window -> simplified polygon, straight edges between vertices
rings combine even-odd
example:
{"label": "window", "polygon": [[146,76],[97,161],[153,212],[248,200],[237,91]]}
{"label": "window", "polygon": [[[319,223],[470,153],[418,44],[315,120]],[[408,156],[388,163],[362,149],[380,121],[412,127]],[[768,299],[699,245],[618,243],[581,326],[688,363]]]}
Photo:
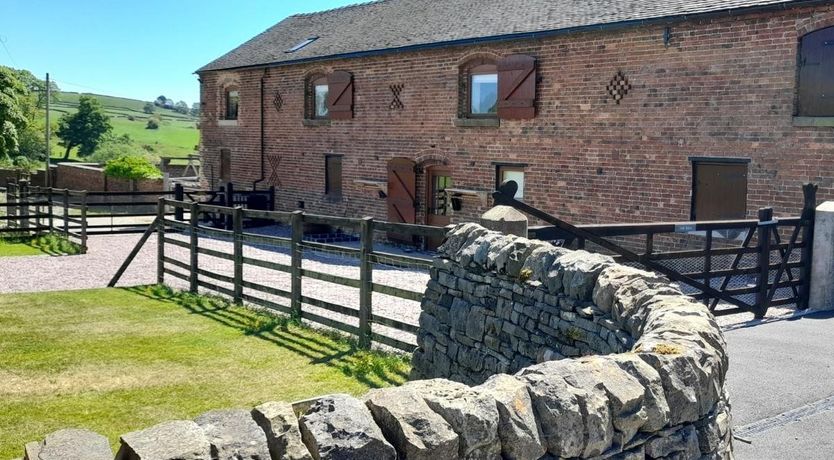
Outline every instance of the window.
{"label": "window", "polygon": [[342,155],[327,155],[325,158],[325,194],[328,198],[335,199],[341,199],[342,193]]}
{"label": "window", "polygon": [[322,77],[313,82],[314,100],[314,107],[313,118],[328,118],[328,105],[327,103],[329,90],[329,86],[326,78]]}
{"label": "window", "polygon": [[470,93],[469,102],[469,115],[474,117],[483,116],[495,116],[497,113],[498,91],[498,75],[495,65],[481,65],[472,69],[469,84]]}
{"label": "window", "polygon": [[446,171],[438,174],[432,174],[429,195],[429,204],[428,213],[435,216],[446,216],[450,214],[452,209],[450,198],[446,190],[453,187],[452,178]]}
{"label": "window", "polygon": [[501,184],[510,180],[517,182],[518,188],[514,198],[518,200],[523,200],[524,196],[524,165],[498,165],[496,168],[496,188]]}
{"label": "window", "polygon": [[834,26],[812,32],[801,38],[800,45],[798,89],[798,115],[809,117],[834,117]]}
{"label": "window", "polygon": [[223,184],[227,183],[231,181],[231,151],[228,149],[220,149],[220,182]]}
{"label": "window", "polygon": [[692,159],[693,167],[691,220],[715,220],[742,219],[746,217],[747,203],[747,181],[748,159],[714,159]]}
{"label": "window", "polygon": [[319,37],[315,36],[306,39],[302,41],[290,48],[286,50],[285,49],[285,53],[293,53],[300,50],[313,42],[319,38]]}
{"label": "window", "polygon": [[225,120],[238,120],[239,102],[239,94],[238,90],[227,90],[226,95],[226,107]]}
{"label": "window", "polygon": [[533,56],[517,54],[508,56],[496,61],[483,58],[474,59],[461,66],[459,76],[458,117],[455,121],[455,126],[466,127],[475,127],[500,126],[500,120],[521,120],[534,118],[536,112],[537,60]]}

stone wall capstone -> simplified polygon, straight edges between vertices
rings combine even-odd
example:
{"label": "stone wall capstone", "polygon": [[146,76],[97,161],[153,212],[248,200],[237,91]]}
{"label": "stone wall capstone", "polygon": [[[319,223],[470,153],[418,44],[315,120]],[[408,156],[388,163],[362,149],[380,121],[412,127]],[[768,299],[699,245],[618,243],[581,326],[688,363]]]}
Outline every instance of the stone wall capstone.
{"label": "stone wall capstone", "polygon": [[[455,227],[440,250],[425,296],[413,366],[415,379],[399,387],[372,390],[364,396],[329,395],[296,404],[269,402],[250,410],[211,411],[191,421],[173,421],[123,435],[117,460],[229,459],[246,460],[313,459],[544,459],[569,458],[618,459],[732,459],[731,412],[723,382],[729,362],[722,332],[706,307],[685,296],[660,276],[613,263],[609,258],[489,231],[473,223]],[[47,460],[51,439],[60,439],[61,458],[94,458],[83,455],[95,446],[97,459],[107,457],[97,436],[85,430],[65,430],[26,445],[26,460]]]}

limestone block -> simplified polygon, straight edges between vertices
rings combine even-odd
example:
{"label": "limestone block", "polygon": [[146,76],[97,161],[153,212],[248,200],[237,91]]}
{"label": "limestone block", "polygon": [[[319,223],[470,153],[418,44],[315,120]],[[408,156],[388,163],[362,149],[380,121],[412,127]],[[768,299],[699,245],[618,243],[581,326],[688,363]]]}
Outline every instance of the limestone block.
{"label": "limestone block", "polygon": [[499,416],[495,400],[491,396],[472,390],[468,386],[442,379],[435,379],[407,383],[401,388],[417,392],[434,412],[438,413],[452,428],[460,436],[459,457],[463,459],[500,459],[501,445],[498,435]]}
{"label": "limestone block", "polygon": [[266,435],[269,450],[273,460],[309,460],[313,458],[303,443],[298,425],[298,421],[291,404],[283,402],[268,402],[255,407],[252,411],[252,417]]}
{"label": "limestone block", "polygon": [[396,451],[386,440],[380,428],[363,402],[348,395],[335,394],[323,397],[316,401],[304,415],[300,417],[300,429],[303,441],[315,459],[332,460],[354,458],[371,458],[383,460],[396,460]]}
{"label": "limestone block", "polygon": [[430,408],[421,396],[414,391],[400,388],[390,388],[370,391],[366,397],[366,404],[387,439],[393,443],[400,458],[419,460],[445,460],[458,459],[459,445],[459,437],[445,420]]}
{"label": "limestone block", "polygon": [[204,431],[217,457],[224,459],[249,460],[260,460],[269,458],[270,454],[265,433],[253,418],[250,410],[238,409],[229,409],[211,411],[197,417],[195,421]]}
{"label": "limestone block", "polygon": [[115,460],[211,460],[211,445],[203,430],[194,421],[172,421],[159,424],[147,429],[129,433],[121,436],[121,445]]}
{"label": "limestone block", "polygon": [[501,443],[501,452],[505,459],[538,459],[546,453],[546,449],[543,443],[543,436],[535,416],[532,400],[524,382],[515,377],[504,374],[499,374],[493,376],[474,390],[487,394],[496,401],[499,417],[498,433]]}
{"label": "limestone block", "polygon": [[41,443],[35,442],[27,443],[25,447],[25,460],[112,460],[113,454],[107,438],[97,433],[83,429],[63,429],[49,434]]}

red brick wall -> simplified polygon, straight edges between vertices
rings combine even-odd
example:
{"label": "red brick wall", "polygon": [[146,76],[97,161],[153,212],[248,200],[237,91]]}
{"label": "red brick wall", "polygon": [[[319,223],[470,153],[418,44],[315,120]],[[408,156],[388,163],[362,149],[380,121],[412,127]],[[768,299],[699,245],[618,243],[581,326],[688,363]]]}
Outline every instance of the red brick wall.
{"label": "red brick wall", "polygon": [[[692,168],[688,158],[695,156],[749,158],[748,216],[755,216],[758,207],[773,205],[777,214],[797,213],[802,201],[801,184],[808,180],[820,184],[819,199],[834,199],[834,127],[793,127],[798,38],[809,31],[834,24],[834,7],[821,7],[674,24],[669,48],[663,45],[663,26],[639,27],[626,30],[582,33],[544,39],[452,48],[234,72],[213,72],[202,74],[202,148],[206,180],[219,176],[219,149],[232,149],[232,175],[237,186],[249,186],[260,177],[259,83],[265,80],[266,154],[281,157],[278,169],[278,185],[277,202],[280,209],[294,209],[300,199],[310,211],[338,215],[386,217],[385,200],[379,199],[375,190],[358,186],[353,179],[386,180],[386,162],[393,157],[444,159],[453,172],[456,187],[491,191],[497,162],[527,163],[525,201],[576,223],[689,220]],[[451,123],[457,112],[458,67],[475,55],[501,56],[514,53],[535,55],[539,61],[538,114],[534,120],[502,121],[500,128],[458,128]],[[355,79],[355,119],[318,127],[302,126],[305,75],[334,69],[351,71]],[[324,200],[324,155],[344,154],[344,198],[338,204]],[[237,126],[220,126],[223,87],[234,84],[240,88],[240,118]],[[620,69],[634,86],[619,106],[614,104],[604,87]],[[487,209],[477,198],[466,198],[454,221],[471,219]],[[403,110],[390,110],[391,84],[403,84]],[[271,102],[278,90],[285,104],[278,113]]]}

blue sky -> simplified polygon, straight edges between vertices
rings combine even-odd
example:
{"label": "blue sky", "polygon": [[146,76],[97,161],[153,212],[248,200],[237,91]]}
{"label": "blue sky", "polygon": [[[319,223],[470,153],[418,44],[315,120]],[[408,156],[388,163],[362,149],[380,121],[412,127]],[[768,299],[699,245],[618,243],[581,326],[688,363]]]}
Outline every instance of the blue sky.
{"label": "blue sky", "polygon": [[230,50],[291,14],[315,11],[356,3],[354,0],[58,0],[0,0],[0,65],[28,69],[41,78],[48,71],[63,90],[100,93],[151,101],[161,94],[176,101],[184,100],[190,104],[199,100],[199,89],[194,70]]}

